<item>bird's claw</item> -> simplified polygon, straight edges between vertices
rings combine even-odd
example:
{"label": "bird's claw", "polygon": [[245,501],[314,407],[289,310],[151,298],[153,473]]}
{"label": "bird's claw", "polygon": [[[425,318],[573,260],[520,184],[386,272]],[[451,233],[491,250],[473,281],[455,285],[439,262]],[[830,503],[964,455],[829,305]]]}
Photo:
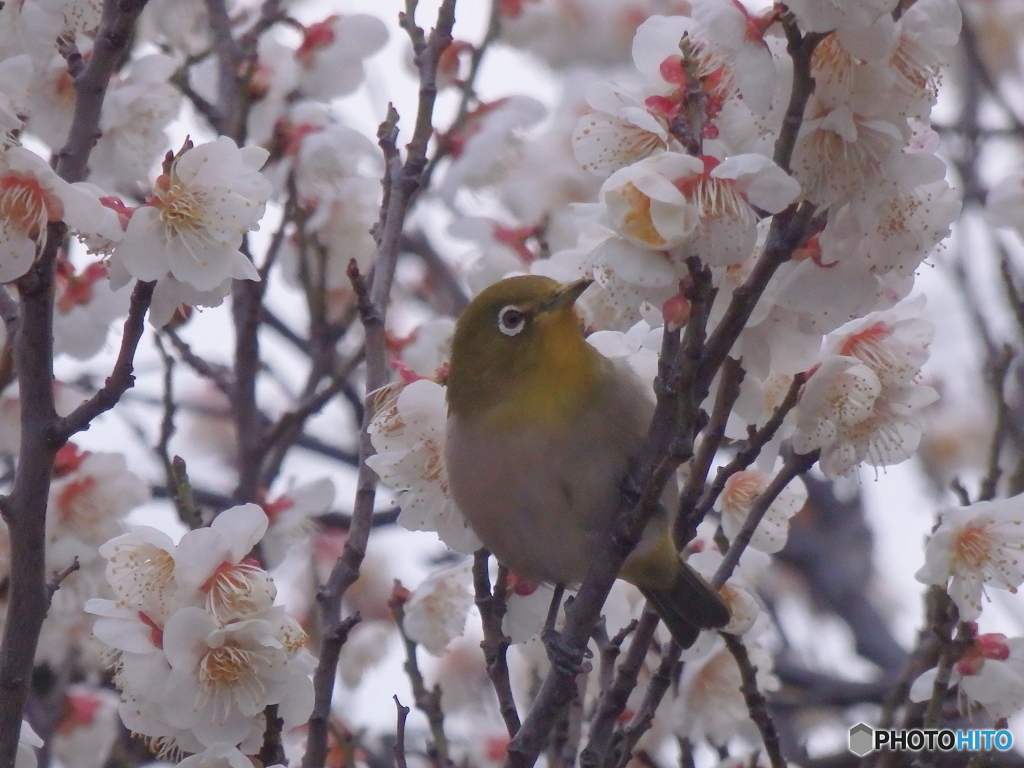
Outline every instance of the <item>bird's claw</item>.
{"label": "bird's claw", "polygon": [[586,670],[584,659],[590,655],[589,649],[578,650],[570,646],[565,640],[562,634],[553,628],[544,628],[541,634],[541,639],[547,652],[550,663],[561,673],[568,676],[575,677]]}

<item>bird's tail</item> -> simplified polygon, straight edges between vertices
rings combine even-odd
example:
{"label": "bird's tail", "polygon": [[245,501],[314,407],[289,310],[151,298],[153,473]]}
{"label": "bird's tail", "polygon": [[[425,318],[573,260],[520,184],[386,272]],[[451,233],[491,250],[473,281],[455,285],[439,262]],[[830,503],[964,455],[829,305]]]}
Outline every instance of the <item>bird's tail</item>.
{"label": "bird's tail", "polygon": [[675,640],[683,649],[693,644],[701,630],[722,628],[728,624],[731,618],[728,606],[720,594],[691,567],[685,563],[681,563],[671,587],[663,588],[641,587],[641,592],[656,610]]}

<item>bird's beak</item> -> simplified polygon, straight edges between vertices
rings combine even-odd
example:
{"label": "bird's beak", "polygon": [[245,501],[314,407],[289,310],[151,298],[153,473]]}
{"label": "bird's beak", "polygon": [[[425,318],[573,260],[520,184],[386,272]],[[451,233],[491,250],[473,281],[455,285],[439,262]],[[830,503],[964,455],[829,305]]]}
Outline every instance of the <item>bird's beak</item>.
{"label": "bird's beak", "polygon": [[542,307],[541,311],[546,312],[554,311],[566,306],[573,304],[594,281],[593,279],[587,278],[562,284],[555,293],[553,297]]}

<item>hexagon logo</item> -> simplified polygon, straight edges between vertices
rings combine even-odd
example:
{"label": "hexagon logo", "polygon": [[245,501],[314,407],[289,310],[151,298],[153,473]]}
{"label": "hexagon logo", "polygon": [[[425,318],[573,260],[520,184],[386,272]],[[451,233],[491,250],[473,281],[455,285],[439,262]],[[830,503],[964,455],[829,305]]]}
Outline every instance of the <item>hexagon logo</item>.
{"label": "hexagon logo", "polygon": [[874,728],[862,722],[850,728],[848,737],[849,749],[855,755],[862,757],[873,751],[873,738]]}

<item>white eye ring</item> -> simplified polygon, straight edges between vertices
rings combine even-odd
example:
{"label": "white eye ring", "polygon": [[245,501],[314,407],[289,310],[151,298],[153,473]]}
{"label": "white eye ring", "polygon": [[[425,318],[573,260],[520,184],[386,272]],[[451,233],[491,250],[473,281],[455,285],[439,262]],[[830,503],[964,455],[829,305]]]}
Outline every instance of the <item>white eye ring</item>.
{"label": "white eye ring", "polygon": [[525,313],[518,307],[514,305],[509,305],[500,310],[498,317],[498,328],[505,336],[514,336],[520,333],[525,327],[527,318]]}

